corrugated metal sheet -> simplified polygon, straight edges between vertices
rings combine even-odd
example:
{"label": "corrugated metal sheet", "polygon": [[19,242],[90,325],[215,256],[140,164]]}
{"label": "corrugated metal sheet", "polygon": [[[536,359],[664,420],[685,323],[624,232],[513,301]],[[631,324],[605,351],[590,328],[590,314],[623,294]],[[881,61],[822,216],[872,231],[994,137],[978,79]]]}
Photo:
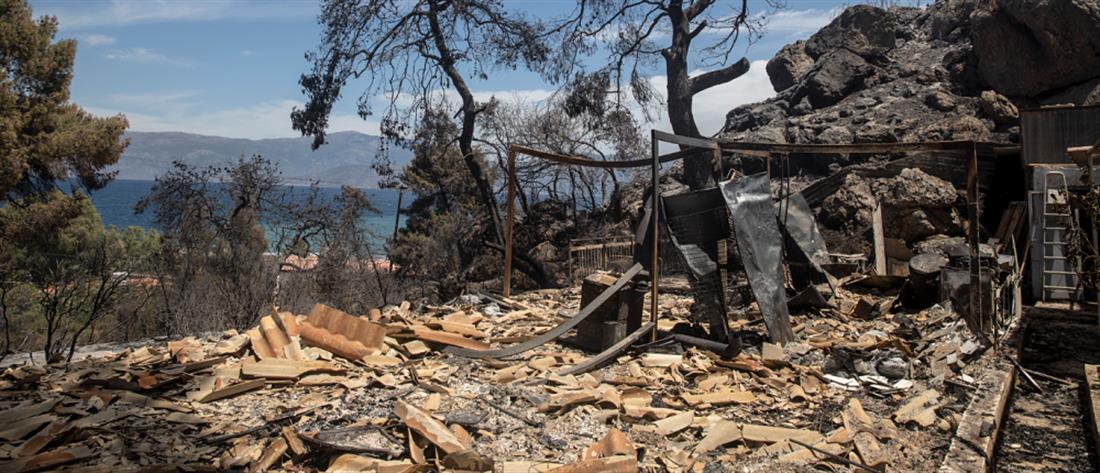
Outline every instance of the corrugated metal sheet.
{"label": "corrugated metal sheet", "polygon": [[1100,136],[1100,106],[1091,106],[1087,107],[1055,107],[1020,110],[1022,158],[1025,164],[1044,163],[1070,163],[1065,151],[1067,147],[1093,145]]}

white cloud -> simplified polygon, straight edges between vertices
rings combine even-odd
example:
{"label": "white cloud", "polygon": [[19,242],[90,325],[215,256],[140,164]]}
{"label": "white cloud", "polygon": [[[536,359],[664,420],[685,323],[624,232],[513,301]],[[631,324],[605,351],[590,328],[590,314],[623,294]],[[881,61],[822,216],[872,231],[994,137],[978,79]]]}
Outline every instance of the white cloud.
{"label": "white cloud", "polygon": [[295,19],[300,18],[304,15],[317,15],[318,9],[315,3],[266,0],[226,0],[204,1],[152,0],[113,0],[109,1],[67,2],[47,3],[36,9],[36,14],[46,14],[58,17],[61,29],[78,29],[130,25],[128,24],[173,21],[214,21],[232,19],[240,19],[249,21]]}
{"label": "white cloud", "polygon": [[181,67],[187,67],[192,65],[190,62],[178,59],[172,58],[147,48],[137,47],[115,51],[107,54],[106,58],[114,60],[146,64],[160,64]]}
{"label": "white cloud", "polygon": [[[167,112],[145,110],[138,106],[102,107],[84,107],[89,111],[100,116],[122,114],[127,116],[132,131],[173,131],[236,138],[257,139],[290,137],[300,135],[291,128],[290,113],[293,107],[304,104],[294,100],[279,100],[259,103],[254,105],[216,110],[196,111],[194,106],[166,107]],[[378,122],[363,120],[354,114],[334,114],[330,119],[329,132],[352,131],[379,135]]]}
{"label": "white cloud", "polygon": [[[693,114],[701,135],[710,136],[717,134],[724,127],[726,114],[738,106],[761,101],[773,96],[774,92],[765,70],[766,61],[751,61],[749,71],[740,77],[727,83],[710,88],[693,97]],[[666,131],[671,131],[671,124],[663,113],[647,126]],[[667,86],[667,79],[664,75],[651,77],[654,89],[664,97]],[[706,71],[696,70],[690,74],[696,76]]]}
{"label": "white cloud", "polygon": [[79,36],[79,40],[84,44],[91,46],[96,46],[111,45],[118,41],[114,37],[102,34],[86,34]]}
{"label": "white cloud", "polygon": [[[289,115],[292,108],[304,106],[301,101],[287,99],[261,102],[253,105],[206,111],[195,99],[201,96],[201,91],[184,90],[147,93],[109,95],[105,101],[107,107],[85,107],[90,111],[99,115],[125,114],[130,122],[130,129],[136,131],[176,131],[209,135],[254,139],[299,136],[291,127]],[[737,106],[764,100],[775,94],[765,71],[765,61],[754,61],[745,75],[728,83],[711,88],[697,95],[694,100],[694,114],[701,133],[706,136],[715,134],[724,126],[726,113]],[[536,103],[550,98],[554,92],[547,89],[503,90],[475,91],[475,97],[481,102],[493,97],[509,102],[515,101]],[[366,121],[351,112],[331,115],[329,131],[357,131],[374,135],[380,134],[378,121]],[[672,131],[667,118],[663,113],[652,122],[642,125],[646,129],[651,128]],[[650,79],[656,91],[663,93],[666,87],[665,76],[655,76]],[[693,76],[705,71],[692,71]],[[454,93],[448,92],[447,97],[452,98]]]}
{"label": "white cloud", "polygon": [[762,15],[758,18],[766,20],[765,32],[802,37],[812,34],[832,21],[842,10],[838,8],[828,10],[809,9],[801,10],[780,10],[770,15]]}

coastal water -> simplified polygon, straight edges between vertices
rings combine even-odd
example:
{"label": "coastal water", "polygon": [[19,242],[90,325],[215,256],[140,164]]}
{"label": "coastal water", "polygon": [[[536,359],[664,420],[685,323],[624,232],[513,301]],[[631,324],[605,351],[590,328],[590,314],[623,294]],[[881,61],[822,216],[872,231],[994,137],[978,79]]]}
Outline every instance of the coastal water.
{"label": "coastal water", "polygon": [[[137,226],[147,228],[154,228],[152,211],[148,210],[142,214],[136,214],[133,207],[148,193],[155,181],[129,180],[113,180],[105,188],[91,193],[92,200],[106,226],[113,225],[119,227]],[[374,207],[379,210],[379,214],[372,214],[365,217],[365,225],[374,237],[373,248],[382,252],[385,239],[391,237],[394,229],[394,217],[397,212],[398,191],[394,189],[363,189],[364,192]],[[302,186],[287,186],[279,190],[287,191],[290,196],[304,199],[310,193],[310,188]],[[318,190],[325,199],[331,199],[340,193],[340,188],[322,188]]]}

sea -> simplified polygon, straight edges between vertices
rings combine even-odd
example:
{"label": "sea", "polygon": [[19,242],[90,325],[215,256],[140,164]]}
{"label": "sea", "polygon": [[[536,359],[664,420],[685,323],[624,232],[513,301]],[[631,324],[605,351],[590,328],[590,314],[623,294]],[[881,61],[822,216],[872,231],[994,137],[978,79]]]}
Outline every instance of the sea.
{"label": "sea", "polygon": [[[127,180],[115,179],[103,188],[92,193],[91,198],[105,226],[156,228],[151,209],[142,214],[134,213],[135,204],[148,194],[155,182],[144,180]],[[395,189],[362,189],[372,204],[380,213],[365,216],[364,223],[372,238],[372,250],[384,254],[386,239],[393,235],[398,203],[399,191]],[[281,190],[287,191],[292,197],[297,196],[303,199],[312,191],[306,186],[284,186]],[[340,188],[325,187],[318,190],[325,199],[332,199],[340,193]],[[400,227],[404,225],[404,215],[396,224]],[[405,195],[405,205],[412,199],[409,195]]]}

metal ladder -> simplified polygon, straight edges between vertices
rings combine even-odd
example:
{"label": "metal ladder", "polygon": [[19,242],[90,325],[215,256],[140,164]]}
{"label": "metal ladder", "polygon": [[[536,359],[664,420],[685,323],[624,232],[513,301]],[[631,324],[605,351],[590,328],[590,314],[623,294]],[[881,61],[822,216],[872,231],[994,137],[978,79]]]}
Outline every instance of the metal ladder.
{"label": "metal ladder", "polygon": [[1043,259],[1042,274],[1042,300],[1075,300],[1077,293],[1077,274],[1068,255],[1068,235],[1072,219],[1070,211],[1068,185],[1064,173],[1060,171],[1050,171],[1044,176],[1042,218],[1042,255]]}

